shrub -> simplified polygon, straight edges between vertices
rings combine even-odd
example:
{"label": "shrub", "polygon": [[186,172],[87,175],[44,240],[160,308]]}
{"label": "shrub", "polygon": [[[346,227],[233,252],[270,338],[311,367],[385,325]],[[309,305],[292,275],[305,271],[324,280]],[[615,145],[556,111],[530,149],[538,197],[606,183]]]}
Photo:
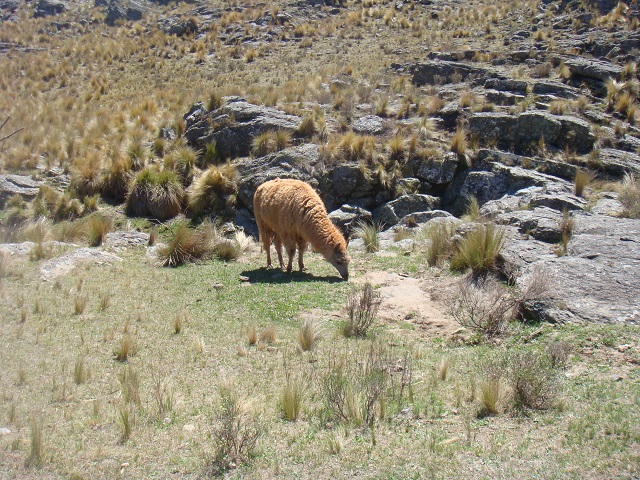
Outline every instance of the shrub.
{"label": "shrub", "polygon": [[510,382],[513,389],[513,398],[516,408],[528,408],[536,410],[545,410],[552,407],[558,395],[560,388],[560,379],[558,373],[554,368],[548,355],[544,353],[531,351],[518,351],[511,354],[509,360],[509,370]]}
{"label": "shrub", "polygon": [[517,306],[517,302],[507,289],[493,276],[489,275],[476,278],[468,276],[459,281],[455,297],[450,307],[450,312],[454,318],[460,325],[487,336],[493,336],[501,334],[504,330],[508,321],[514,318]]}
{"label": "shrub", "polygon": [[184,145],[180,145],[167,154],[164,159],[164,165],[165,169],[175,171],[179,177],[183,186],[187,186],[192,182],[197,170],[196,166],[198,158],[197,152],[189,146]]}
{"label": "shrub", "polygon": [[112,231],[113,227],[113,223],[111,217],[105,215],[95,214],[86,219],[85,226],[88,244],[92,247],[96,247],[102,244],[108,232]]}
{"label": "shrub", "polygon": [[640,183],[633,174],[626,174],[619,188],[619,200],[622,204],[624,208],[624,215],[630,218],[640,218]]}
{"label": "shrub", "polygon": [[577,169],[574,180],[574,191],[575,195],[579,196],[583,196],[584,191],[587,186],[592,183],[595,178],[595,174],[587,170]]}
{"label": "shrub", "polygon": [[119,202],[125,201],[132,175],[132,169],[131,160],[126,157],[118,157],[112,161],[112,163],[102,179],[101,190],[103,197]]}
{"label": "shrub", "polygon": [[225,212],[229,214],[231,209],[235,203],[237,188],[235,166],[228,163],[221,166],[212,166],[199,177],[195,180],[187,192],[188,200],[188,210],[190,214],[195,217],[201,217],[208,214],[219,214]]}
{"label": "shrub", "polygon": [[361,289],[357,289],[353,291],[347,296],[346,303],[346,311],[348,317],[342,328],[342,332],[345,337],[365,337],[368,331],[375,321],[378,310],[382,301],[380,294],[374,290],[371,284],[367,282]]}
{"label": "shrub", "polygon": [[429,243],[427,250],[427,261],[430,266],[440,266],[450,257],[454,250],[454,243],[452,238],[455,232],[455,227],[452,223],[446,222],[431,222],[425,228],[423,235]]}
{"label": "shrub", "polygon": [[380,227],[378,224],[361,221],[357,223],[357,224],[352,233],[354,237],[362,239],[365,247],[366,252],[370,253],[377,252],[380,246],[379,239]]}
{"label": "shrub", "polygon": [[298,342],[302,351],[309,351],[313,349],[322,338],[322,332],[318,323],[310,319],[306,319],[300,327],[298,334]]}
{"label": "shrub", "polygon": [[180,224],[176,229],[171,240],[164,246],[158,249],[158,255],[162,262],[163,266],[175,267],[196,259],[201,258],[210,253],[211,240],[209,234],[205,231],[198,231],[190,228],[185,224]]}
{"label": "shrub", "polygon": [[505,229],[492,223],[484,225],[479,225],[467,234],[460,242],[457,246],[456,251],[451,260],[451,269],[456,270],[464,270],[470,267],[475,276],[485,273],[494,269],[497,258],[504,244]]}
{"label": "shrub", "polygon": [[219,390],[220,394],[220,408],[215,418],[215,422],[212,434],[215,452],[213,457],[206,466],[207,474],[211,476],[219,475],[237,465],[247,463],[263,433],[263,428],[258,416],[253,410],[250,402],[242,398],[228,386],[220,386]]}
{"label": "shrub", "polygon": [[146,168],[136,176],[128,194],[126,206],[128,214],[136,216],[149,216],[162,221],[171,218],[181,213],[184,197],[184,190],[176,173],[168,170],[158,171]]}

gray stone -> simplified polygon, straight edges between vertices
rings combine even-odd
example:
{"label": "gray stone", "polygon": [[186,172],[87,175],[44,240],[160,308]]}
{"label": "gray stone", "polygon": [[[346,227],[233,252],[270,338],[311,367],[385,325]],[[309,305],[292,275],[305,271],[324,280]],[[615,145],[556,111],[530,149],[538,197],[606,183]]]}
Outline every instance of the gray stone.
{"label": "gray stone", "polygon": [[246,156],[251,152],[252,140],[257,136],[270,130],[284,130],[293,133],[298,128],[302,119],[297,116],[287,114],[274,108],[255,105],[238,98],[231,98],[220,108],[212,112],[207,112],[202,104],[196,104],[185,116],[186,125],[185,136],[190,145],[198,149],[204,149],[207,144],[215,142],[217,151],[222,155],[230,157]]}
{"label": "gray stone", "polygon": [[556,243],[562,240],[562,233],[560,227],[560,223],[562,219],[562,214],[556,210],[545,207],[540,207],[529,210],[511,211],[497,215],[495,219],[496,223],[518,227],[520,234],[529,235],[537,240],[548,243]]}
{"label": "gray stone", "polygon": [[406,226],[415,226],[415,224],[425,224],[437,218],[457,219],[452,215],[448,212],[441,210],[431,210],[433,211],[420,212],[416,212],[405,216],[400,220],[399,224]]}
{"label": "gray stone", "polygon": [[380,117],[376,115],[368,115],[358,119],[352,123],[351,127],[354,132],[361,135],[379,135],[383,133],[387,129],[385,120]]}
{"label": "gray stone", "polygon": [[559,82],[543,80],[535,82],[532,88],[532,93],[539,95],[552,95],[567,99],[575,99],[583,93],[578,89]]}
{"label": "gray stone", "polygon": [[516,267],[523,277],[537,268],[548,271],[554,279],[552,287],[552,298],[538,305],[536,312],[539,319],[559,322],[579,321],[640,325],[640,310],[638,302],[638,292],[640,288],[640,220],[618,219],[606,216],[582,213],[574,216],[576,224],[568,248],[567,254],[559,257],[549,252],[551,246],[532,240],[526,240],[517,234],[508,238],[501,254],[504,269],[512,272]]}
{"label": "gray stone", "polygon": [[497,76],[491,73],[486,69],[460,62],[450,61],[436,60],[434,61],[420,62],[410,67],[409,71],[412,75],[412,82],[419,86],[427,84],[448,83],[455,81],[453,80],[464,81],[472,75],[479,77]]}
{"label": "gray stone", "polygon": [[43,182],[35,180],[28,176],[8,174],[10,175],[0,175],[0,208],[3,208],[8,198],[16,194],[18,194],[28,201],[32,200],[37,194]]}
{"label": "gray stone", "polygon": [[440,203],[440,198],[419,194],[406,194],[396,199],[381,206],[373,212],[373,219],[384,227],[390,227],[397,224],[401,218],[413,213],[433,210],[439,207]]}
{"label": "gray stone", "polygon": [[538,143],[542,138],[546,144],[555,144],[558,137],[562,129],[562,123],[554,116],[545,112],[524,112],[518,118],[518,122],[516,143],[521,146],[528,147]]}
{"label": "gray stone", "polygon": [[640,155],[630,152],[609,148],[601,148],[599,153],[596,166],[598,170],[603,171],[614,179],[622,179],[626,173],[631,172],[640,176]]}
{"label": "gray stone", "polygon": [[81,248],[43,262],[40,266],[40,275],[43,280],[48,281],[58,277],[69,273],[77,266],[88,262],[93,263],[103,263],[108,262],[121,261],[121,258],[114,254],[95,248]]}
{"label": "gray stone", "polygon": [[340,230],[346,239],[351,239],[353,229],[361,222],[370,223],[372,220],[371,212],[362,208],[353,205],[345,204],[340,209],[332,211],[329,215],[329,217],[332,221]]}
{"label": "gray stone", "polygon": [[591,125],[586,121],[575,117],[567,116],[557,117],[561,123],[562,128],[555,142],[554,142],[559,148],[566,147],[578,153],[583,154],[591,151],[595,142],[595,137],[592,131]]}
{"label": "gray stone", "polygon": [[428,158],[424,159],[416,157],[410,160],[409,164],[413,171],[413,175],[418,178],[427,182],[432,185],[440,185],[450,183],[453,179],[459,163],[458,157],[455,153],[449,152],[444,158],[440,160]]}
{"label": "gray stone", "polygon": [[476,137],[483,143],[497,142],[500,146],[510,146],[515,142],[516,138],[515,132],[517,131],[518,122],[516,117],[507,114],[494,112],[482,112],[471,115],[468,119],[468,125],[470,134]]}
{"label": "gray stone", "polygon": [[566,66],[570,68],[572,76],[576,76],[594,79],[604,82],[610,78],[619,79],[623,69],[619,66],[607,61],[581,57],[564,57],[563,59]]}
{"label": "gray stone", "polygon": [[107,233],[102,246],[112,248],[117,251],[120,250],[125,250],[131,247],[135,247],[146,246],[149,242],[149,233],[130,231],[120,231],[116,232],[111,232]]}
{"label": "gray stone", "polygon": [[505,106],[510,106],[515,105],[525,99],[524,95],[501,91],[493,90],[488,90],[485,92],[485,96],[488,101],[495,104]]}
{"label": "gray stone", "polygon": [[105,23],[111,26],[115,25],[117,21],[121,20],[126,21],[134,21],[141,20],[147,11],[144,6],[136,1],[132,0],[112,0],[107,6],[107,10],[105,19]]}
{"label": "gray stone", "polygon": [[0,427],[0,436],[3,436],[8,435],[12,433],[11,430],[5,427]]}
{"label": "gray stone", "polygon": [[595,204],[589,211],[594,214],[606,215],[614,217],[619,217],[623,215],[624,211],[624,207],[617,199],[617,194],[605,193],[602,197],[597,200]]}
{"label": "gray stone", "polygon": [[39,0],[37,4],[36,9],[34,13],[34,17],[42,17],[60,14],[69,9],[65,2],[57,0]]}
{"label": "gray stone", "polygon": [[527,82],[518,80],[508,79],[494,78],[490,78],[485,82],[484,87],[487,89],[492,89],[500,91],[505,91],[522,93],[526,93],[528,86]]}
{"label": "gray stone", "polygon": [[172,17],[160,19],[158,21],[158,26],[165,34],[170,35],[182,36],[197,33],[198,29],[198,26],[196,22],[192,17],[184,18],[172,16]]}

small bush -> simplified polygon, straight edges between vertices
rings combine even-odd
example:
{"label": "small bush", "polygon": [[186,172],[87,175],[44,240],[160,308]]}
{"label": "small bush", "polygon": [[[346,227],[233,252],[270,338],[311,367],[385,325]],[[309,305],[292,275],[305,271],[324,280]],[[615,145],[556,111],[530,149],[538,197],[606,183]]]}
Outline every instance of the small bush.
{"label": "small bush", "polygon": [[235,194],[237,193],[236,172],[235,166],[228,163],[221,166],[212,166],[200,176],[196,178],[187,192],[188,200],[188,211],[191,216],[196,217],[200,217],[210,214],[218,215],[223,213],[230,214],[235,202]]}
{"label": "small bush", "polygon": [[371,253],[377,252],[380,247],[379,238],[379,234],[381,230],[379,224],[360,221],[353,230],[352,234],[354,237],[362,239],[365,246],[366,252]]}
{"label": "small bush", "polygon": [[113,230],[113,223],[111,217],[105,215],[95,214],[87,217],[85,224],[87,239],[90,247],[97,247],[103,243],[108,233]]}
{"label": "small bush", "polygon": [[429,243],[427,250],[427,261],[430,266],[441,266],[450,257],[454,250],[454,243],[452,238],[455,232],[455,226],[447,222],[431,222],[425,229],[424,236]]}
{"label": "small bush", "polygon": [[538,352],[523,351],[513,353],[510,357],[509,368],[510,380],[513,390],[514,400],[516,408],[528,408],[536,410],[545,410],[552,407],[559,393],[560,387],[560,379],[558,373],[553,367],[548,355]]}
{"label": "small bush", "polygon": [[374,290],[371,284],[367,282],[361,289],[357,289],[353,291],[347,296],[346,303],[346,311],[348,317],[342,327],[342,332],[345,337],[365,337],[376,319],[376,316],[382,301],[380,294]]}
{"label": "small bush", "polygon": [[549,357],[552,367],[559,368],[564,368],[566,365],[570,354],[573,349],[572,345],[565,341],[560,340],[556,341],[548,342],[547,349],[547,353]]}
{"label": "small bush", "polygon": [[626,174],[618,190],[619,192],[619,200],[622,204],[624,208],[624,215],[630,218],[640,218],[640,183],[633,174]]}
{"label": "small bush", "polygon": [[166,246],[159,248],[158,255],[162,262],[162,266],[175,267],[202,257],[210,253],[211,239],[206,231],[200,231],[189,228],[186,224],[180,224],[176,229],[172,238]]}
{"label": "small bush", "polygon": [[298,334],[298,340],[300,347],[303,351],[309,351],[313,349],[322,338],[322,332],[320,327],[317,322],[309,319],[306,319],[300,327]]}
{"label": "small bush", "polygon": [[184,189],[176,173],[168,170],[158,171],[147,168],[138,174],[133,182],[128,195],[126,205],[128,214],[136,216],[147,216],[161,220],[171,219],[181,212],[184,199]]}
{"label": "small bush", "polygon": [[497,258],[504,244],[505,236],[505,229],[492,223],[484,225],[479,225],[473,230],[467,234],[457,246],[456,252],[452,257],[450,265],[452,270],[464,270],[470,267],[475,276],[483,274],[494,269]]}
{"label": "small bush", "polygon": [[263,433],[263,428],[258,416],[253,410],[250,402],[242,398],[228,386],[220,386],[219,390],[220,394],[220,408],[216,415],[212,434],[215,452],[213,457],[206,466],[207,474],[211,476],[219,475],[228,470],[238,465],[247,463]]}

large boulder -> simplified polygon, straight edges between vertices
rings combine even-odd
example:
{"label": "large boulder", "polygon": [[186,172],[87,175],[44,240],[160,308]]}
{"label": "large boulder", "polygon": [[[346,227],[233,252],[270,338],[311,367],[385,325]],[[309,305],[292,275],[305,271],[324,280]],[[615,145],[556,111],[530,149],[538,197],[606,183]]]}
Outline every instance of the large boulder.
{"label": "large boulder", "polygon": [[477,78],[482,78],[497,77],[497,73],[472,65],[461,62],[440,60],[431,60],[433,61],[419,62],[409,67],[409,73],[412,74],[412,82],[419,86],[427,84],[453,83],[465,81],[472,75]]}
{"label": "large boulder", "polygon": [[239,97],[227,98],[225,104],[216,110],[208,112],[202,103],[197,104],[184,116],[186,124],[185,137],[190,145],[198,149],[205,149],[207,144],[215,142],[217,151],[222,155],[229,157],[245,156],[250,154],[252,146],[252,140],[257,136],[268,131],[286,130],[292,133],[296,131],[302,121],[300,117],[287,114],[274,108],[251,104]]}
{"label": "large boulder", "polygon": [[379,135],[385,132],[387,128],[387,122],[382,118],[376,115],[368,115],[358,119],[352,123],[351,127],[354,132],[361,135]]}
{"label": "large boulder", "polygon": [[198,25],[194,18],[191,17],[187,18],[182,18],[178,16],[173,16],[166,18],[158,19],[158,26],[165,34],[170,35],[182,36],[197,33],[198,29]]}
{"label": "large boulder", "polygon": [[329,217],[332,221],[340,230],[346,239],[350,238],[353,230],[360,222],[369,223],[372,221],[372,214],[367,210],[353,205],[345,204],[337,210],[332,211],[329,215]]}
{"label": "large boulder", "polygon": [[420,194],[406,194],[377,208],[373,213],[373,219],[385,228],[398,224],[402,218],[413,213],[429,211],[439,208],[440,204],[440,199],[432,196]]}
{"label": "large boulder", "polygon": [[112,26],[116,24],[116,22],[120,20],[125,21],[136,21],[142,19],[146,12],[145,7],[140,3],[134,0],[112,0],[107,5],[105,21],[106,24]]}
{"label": "large boulder", "polygon": [[559,257],[553,254],[551,245],[526,239],[522,236],[509,236],[501,253],[502,266],[507,272],[520,271],[519,283],[537,268],[549,272],[553,280],[551,287],[552,296],[550,300],[529,305],[529,314],[539,320],[560,322],[573,321],[640,325],[640,313],[638,294],[640,287],[640,220],[622,219],[583,213],[574,215],[575,225],[573,235],[568,244],[567,254]]}
{"label": "large boulder", "polygon": [[458,156],[454,153],[448,153],[443,159],[423,158],[415,157],[410,160],[409,164],[415,177],[427,183],[431,186],[436,185],[441,185],[450,183],[453,179],[459,164]]}
{"label": "large boulder", "polygon": [[69,9],[65,2],[58,0],[39,0],[36,6],[34,14],[35,17],[42,17],[60,14]]}

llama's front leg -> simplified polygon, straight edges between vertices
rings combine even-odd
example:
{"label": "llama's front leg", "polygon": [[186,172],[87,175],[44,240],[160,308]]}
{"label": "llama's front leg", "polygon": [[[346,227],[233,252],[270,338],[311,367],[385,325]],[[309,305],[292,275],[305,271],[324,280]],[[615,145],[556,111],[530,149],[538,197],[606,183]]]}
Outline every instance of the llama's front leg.
{"label": "llama's front leg", "polygon": [[299,251],[298,261],[299,269],[301,272],[305,270],[303,258],[303,254],[305,251],[307,247],[307,243],[305,241],[301,240],[302,241],[298,241],[298,253]]}

